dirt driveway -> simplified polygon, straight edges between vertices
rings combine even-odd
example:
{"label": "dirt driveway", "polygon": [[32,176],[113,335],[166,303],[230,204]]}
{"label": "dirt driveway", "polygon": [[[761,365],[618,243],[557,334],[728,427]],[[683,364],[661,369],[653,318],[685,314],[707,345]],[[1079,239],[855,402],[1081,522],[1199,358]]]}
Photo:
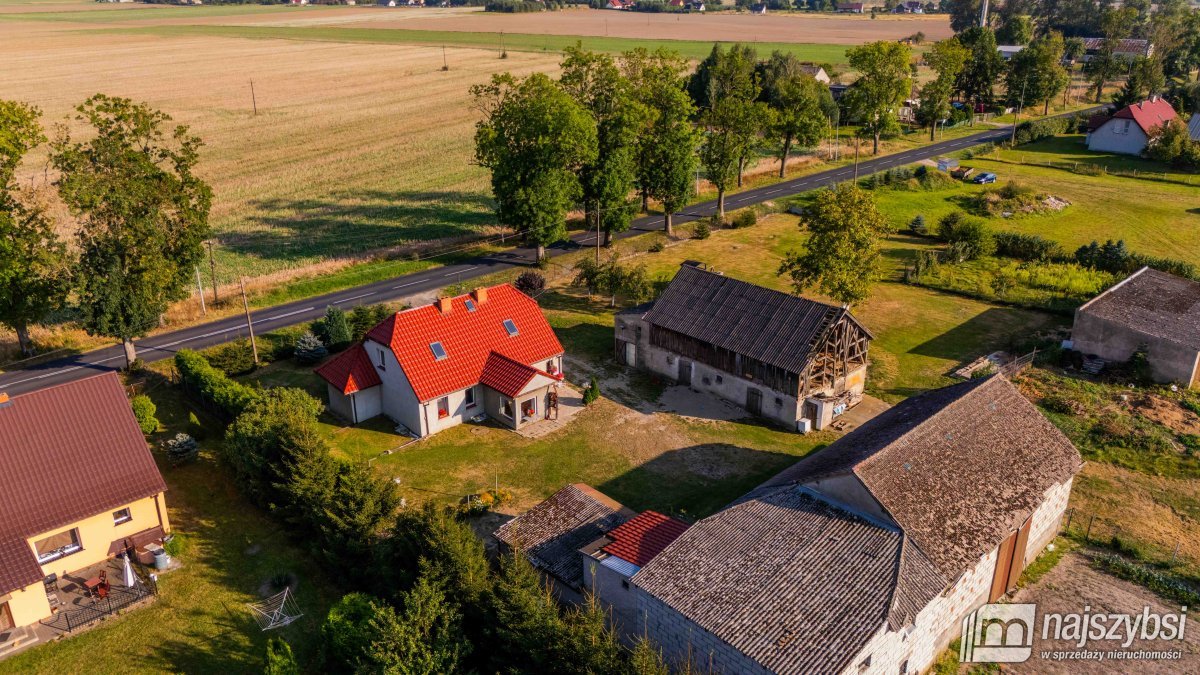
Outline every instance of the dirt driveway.
{"label": "dirt driveway", "polygon": [[[1039,674],[1058,673],[1137,673],[1141,675],[1189,673],[1200,673],[1200,623],[1192,624],[1197,612],[1189,611],[1182,640],[1135,640],[1127,647],[1122,647],[1122,643],[1103,640],[1090,641],[1082,648],[1074,640],[1041,640],[1042,624],[1046,613],[1111,613],[1141,615],[1148,607],[1150,613],[1179,615],[1181,608],[1164,600],[1149,590],[1092,568],[1084,553],[1071,553],[1064,557],[1059,565],[1034,585],[1019,591],[1013,599],[1014,603],[1037,603],[1038,625],[1034,632],[1033,655],[1027,662],[1004,667],[1003,672]],[[1083,648],[1093,652],[1152,650],[1180,652],[1180,659],[1154,660],[1055,661],[1043,658],[1042,652],[1049,650],[1075,652]]]}

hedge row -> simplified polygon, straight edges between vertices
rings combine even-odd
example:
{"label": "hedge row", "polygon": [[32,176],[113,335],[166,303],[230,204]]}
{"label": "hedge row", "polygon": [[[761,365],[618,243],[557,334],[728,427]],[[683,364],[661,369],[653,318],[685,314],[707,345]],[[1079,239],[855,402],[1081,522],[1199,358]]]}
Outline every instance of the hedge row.
{"label": "hedge row", "polygon": [[1037,120],[1028,121],[1018,124],[1015,134],[1015,144],[1021,145],[1057,136],[1066,133],[1072,126],[1072,120],[1068,118],[1053,117]]}
{"label": "hedge row", "polygon": [[240,414],[255,400],[259,397],[259,391],[229,378],[224,372],[214,367],[199,353],[187,349],[177,352],[174,362],[183,384],[186,388],[225,415],[232,418]]}

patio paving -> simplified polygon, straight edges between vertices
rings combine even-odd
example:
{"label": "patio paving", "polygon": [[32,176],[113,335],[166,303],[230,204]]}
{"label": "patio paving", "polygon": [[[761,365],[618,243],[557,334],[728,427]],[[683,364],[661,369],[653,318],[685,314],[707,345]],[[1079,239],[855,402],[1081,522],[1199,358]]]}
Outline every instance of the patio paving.
{"label": "patio paving", "polygon": [[571,418],[586,408],[583,402],[583,397],[581,392],[565,382],[560,384],[559,395],[559,410],[556,418],[544,419],[518,429],[517,433],[527,438],[540,438],[556,431],[566,425]]}

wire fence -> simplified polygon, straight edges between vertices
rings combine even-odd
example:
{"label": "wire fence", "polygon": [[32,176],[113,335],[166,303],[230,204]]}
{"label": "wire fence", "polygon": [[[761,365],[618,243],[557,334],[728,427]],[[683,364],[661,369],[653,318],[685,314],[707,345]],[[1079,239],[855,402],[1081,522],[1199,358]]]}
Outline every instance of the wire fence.
{"label": "wire fence", "polygon": [[1112,550],[1153,566],[1164,568],[1171,568],[1185,566],[1194,568],[1199,562],[1188,558],[1187,553],[1183,548],[1184,541],[1181,537],[1172,544],[1164,546],[1149,543],[1120,524],[1099,516],[1094,512],[1082,512],[1075,508],[1070,508],[1064,514],[1059,534],[1082,543]]}

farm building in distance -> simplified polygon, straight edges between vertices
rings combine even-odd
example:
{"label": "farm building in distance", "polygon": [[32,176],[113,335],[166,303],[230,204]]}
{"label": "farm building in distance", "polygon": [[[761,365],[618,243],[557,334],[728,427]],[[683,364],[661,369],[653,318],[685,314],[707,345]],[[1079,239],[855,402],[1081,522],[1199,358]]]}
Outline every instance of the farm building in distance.
{"label": "farm building in distance", "polygon": [[1125,107],[1106,120],[1097,124],[1093,130],[1090,123],[1086,141],[1089,150],[1124,154],[1139,155],[1145,150],[1149,141],[1151,130],[1173,120],[1177,115],[1170,103],[1159,97],[1152,97],[1151,99]]}
{"label": "farm building in distance", "polygon": [[1200,387],[1200,283],[1145,267],[1077,309],[1071,334],[1071,347],[1086,355],[1113,362],[1127,362],[1139,348],[1145,348],[1153,379],[1162,382],[1176,382],[1189,387]]}
{"label": "farm building in distance", "polygon": [[[108,373],[0,401],[0,510],[5,516],[0,522],[0,655],[18,644],[38,641],[32,625],[52,616],[86,611],[67,600],[69,589],[84,586],[94,567],[125,551],[136,553],[139,559],[170,532],[165,500],[166,486],[134,416],[118,374]],[[86,607],[91,603],[77,598]]]}
{"label": "farm building in distance", "polygon": [[700,263],[685,262],[659,298],[652,303],[622,311],[615,316],[615,356],[625,365],[646,369],[699,391],[707,392],[744,407],[751,413],[783,424],[791,429],[824,428],[838,415],[859,402],[864,391],[871,335],[846,308],[822,303],[743,282],[700,267]]}
{"label": "farm building in distance", "polygon": [[610,579],[597,573],[596,598],[610,609],[627,638],[646,636],[663,649],[670,663],[688,662],[714,673],[913,673],[925,671],[958,632],[965,615],[1013,590],[1020,575],[1056,535],[1081,458],[1071,442],[1000,374],[917,395],[886,411],[833,444],[805,458],[716,513],[688,527],[651,511],[634,517],[613,501],[604,512],[626,519],[598,537],[592,512],[573,513],[561,492],[498,530],[502,539],[515,532],[573,532],[578,523],[589,530],[557,547],[526,547],[539,570],[568,566],[574,573],[598,551],[618,556],[619,560],[599,567],[633,574]]}
{"label": "farm building in distance", "polygon": [[355,424],[382,414],[403,426],[413,435],[421,438],[474,418],[489,417],[515,430],[545,419],[557,404],[557,395],[562,376],[563,348],[535,301],[506,283],[453,298],[439,298],[436,303],[399,312],[371,330],[365,339],[315,370],[328,384],[329,408]]}

